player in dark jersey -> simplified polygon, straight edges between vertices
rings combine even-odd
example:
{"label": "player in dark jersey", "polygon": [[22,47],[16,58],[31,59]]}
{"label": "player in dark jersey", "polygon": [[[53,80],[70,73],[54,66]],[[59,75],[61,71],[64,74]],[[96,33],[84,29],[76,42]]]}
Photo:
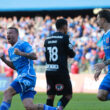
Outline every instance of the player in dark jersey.
{"label": "player in dark jersey", "polygon": [[64,19],[60,19],[56,21],[56,24],[57,32],[56,32],[52,35],[46,38],[44,46],[45,46],[45,52],[47,65],[46,66],[46,71],[47,89],[47,94],[48,96],[46,104],[49,105],[53,106],[53,102],[54,102],[55,95],[63,95],[61,99],[58,101],[57,105],[60,110],[63,110],[64,106],[65,107],[72,97],[72,87],[69,74],[67,63],[67,59],[68,57],[73,58],[75,56],[75,52],[73,51],[73,47],[69,41],[69,36],[67,34],[67,26],[68,28],[67,21]]}

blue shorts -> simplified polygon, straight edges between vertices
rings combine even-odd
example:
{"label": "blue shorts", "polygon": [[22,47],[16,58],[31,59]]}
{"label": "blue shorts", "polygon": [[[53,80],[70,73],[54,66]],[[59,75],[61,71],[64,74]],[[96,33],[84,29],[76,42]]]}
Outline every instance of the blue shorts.
{"label": "blue shorts", "polygon": [[33,77],[33,80],[32,80],[27,77],[17,77],[11,84],[10,86],[13,87],[16,92],[16,93],[20,93],[20,96],[22,101],[26,98],[34,98],[34,96],[36,93],[36,91],[34,89],[36,81],[36,77]]}
{"label": "blue shorts", "polygon": [[99,87],[99,89],[105,90],[109,92],[110,92],[110,73],[107,73],[107,74],[104,78]]}

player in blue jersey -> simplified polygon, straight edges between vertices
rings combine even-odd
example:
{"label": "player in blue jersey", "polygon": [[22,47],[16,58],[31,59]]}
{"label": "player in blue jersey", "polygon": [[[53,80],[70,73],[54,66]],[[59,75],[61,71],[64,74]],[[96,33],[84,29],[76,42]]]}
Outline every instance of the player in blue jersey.
{"label": "player in blue jersey", "polygon": [[103,68],[108,65],[108,72],[101,83],[99,87],[97,98],[102,101],[105,101],[110,100],[110,11],[108,10],[103,10],[101,11],[100,11],[97,17],[97,22],[101,29],[102,28],[103,28],[105,32],[102,38],[103,42],[103,46],[105,54],[105,59],[102,63],[98,63],[94,66],[96,71],[94,77],[96,81],[98,80],[99,76],[100,75]]}
{"label": "player in blue jersey", "polygon": [[6,59],[4,54],[2,53],[0,53],[0,58],[10,67],[17,71],[18,75],[16,79],[13,81],[8,89],[4,91],[4,97],[0,107],[0,110],[9,110],[9,109],[11,105],[12,97],[17,94],[19,93],[22,101],[26,110],[57,110],[57,108],[55,107],[48,106],[44,104],[33,104],[33,100],[34,96],[36,93],[34,90],[35,85],[36,81],[36,75],[35,71],[33,67],[33,61],[31,60],[36,60],[36,55],[33,51],[32,47],[30,46],[28,42],[23,41],[19,39],[18,38],[19,34],[17,29],[13,27],[9,27],[7,31],[7,39],[8,41],[11,45],[10,49],[8,50],[9,54],[10,61]]}

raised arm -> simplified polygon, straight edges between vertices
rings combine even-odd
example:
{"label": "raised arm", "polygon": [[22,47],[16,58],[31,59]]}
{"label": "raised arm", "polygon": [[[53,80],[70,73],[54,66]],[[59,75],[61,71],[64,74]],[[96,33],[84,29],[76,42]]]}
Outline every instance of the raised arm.
{"label": "raised arm", "polygon": [[30,53],[22,52],[18,49],[16,48],[14,51],[15,54],[18,55],[26,57],[30,59],[35,60],[37,59],[36,54],[33,52]]}
{"label": "raised arm", "polygon": [[27,59],[36,60],[37,59],[36,54],[35,52],[34,54],[32,47],[28,42],[24,42],[24,44],[23,42],[20,48],[20,49],[15,48],[14,51],[15,54],[18,55],[23,56],[29,58]]}

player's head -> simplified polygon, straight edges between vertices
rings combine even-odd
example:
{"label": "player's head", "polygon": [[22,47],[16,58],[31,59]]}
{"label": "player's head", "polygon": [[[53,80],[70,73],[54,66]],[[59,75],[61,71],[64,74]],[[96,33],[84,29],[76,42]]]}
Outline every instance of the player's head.
{"label": "player's head", "polygon": [[14,27],[9,27],[7,31],[7,39],[10,44],[13,45],[17,42],[18,38],[18,33],[19,35],[18,30],[18,29]]}
{"label": "player's head", "polygon": [[110,23],[110,11],[108,10],[101,10],[98,14],[97,18],[97,22],[100,27],[103,28],[104,28],[104,27],[106,23]]}
{"label": "player's head", "polygon": [[64,19],[58,19],[56,22],[56,27],[59,32],[60,30],[66,34],[67,34],[67,29],[68,25],[66,20]]}

